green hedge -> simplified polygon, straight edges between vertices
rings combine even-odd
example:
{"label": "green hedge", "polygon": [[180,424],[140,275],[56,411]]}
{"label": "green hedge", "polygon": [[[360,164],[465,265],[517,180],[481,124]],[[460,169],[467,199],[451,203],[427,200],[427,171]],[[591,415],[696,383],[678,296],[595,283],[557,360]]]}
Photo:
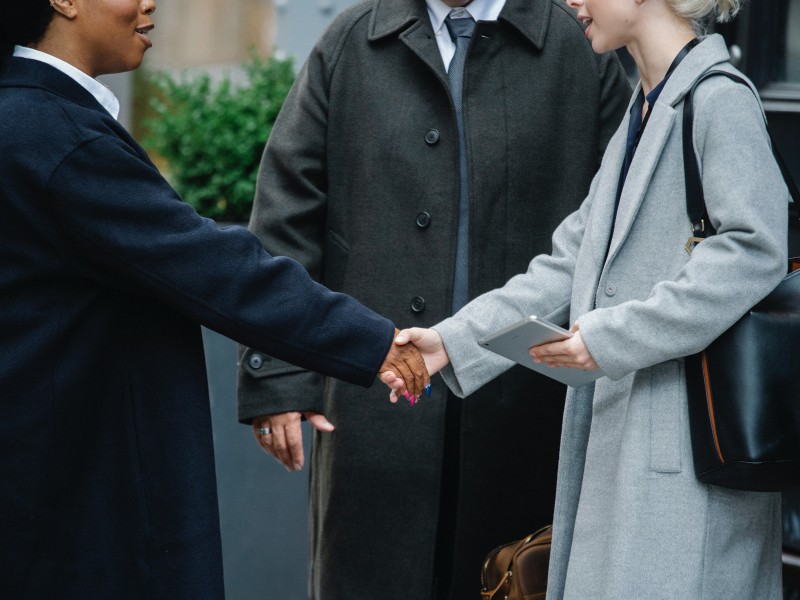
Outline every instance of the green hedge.
{"label": "green hedge", "polygon": [[143,142],[148,151],[158,153],[167,163],[167,177],[186,202],[192,205],[201,215],[221,221],[246,221],[250,216],[260,158],[274,121],[295,78],[292,61],[273,58],[263,59],[253,55],[243,66],[247,83],[235,84],[228,77],[215,84],[208,74],[181,75],[159,72],[148,77],[148,83],[154,87],[150,116],[142,121],[147,133]]}

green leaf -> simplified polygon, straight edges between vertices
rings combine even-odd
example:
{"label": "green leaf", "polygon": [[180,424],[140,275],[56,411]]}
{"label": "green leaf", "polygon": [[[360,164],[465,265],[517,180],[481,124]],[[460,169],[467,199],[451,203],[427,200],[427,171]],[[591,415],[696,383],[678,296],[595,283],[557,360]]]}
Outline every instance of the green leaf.
{"label": "green leaf", "polygon": [[146,76],[146,83],[155,92],[149,103],[153,116],[144,120],[143,125],[148,132],[142,143],[147,150],[160,156],[166,161],[169,180],[186,202],[192,205],[202,216],[225,221],[240,221],[249,219],[262,151],[278,113],[295,79],[292,59],[261,58],[252,52],[250,59],[241,65],[246,77],[246,84],[234,84],[228,76],[214,84],[207,73],[174,75],[167,72],[158,72]]}

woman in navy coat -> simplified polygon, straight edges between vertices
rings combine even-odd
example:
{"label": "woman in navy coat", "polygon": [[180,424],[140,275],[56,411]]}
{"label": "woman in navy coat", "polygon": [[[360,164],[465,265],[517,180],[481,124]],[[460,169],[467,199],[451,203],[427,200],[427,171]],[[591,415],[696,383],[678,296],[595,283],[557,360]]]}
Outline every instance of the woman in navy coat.
{"label": "woman in navy coat", "polygon": [[[410,372],[419,363],[392,344],[394,325],[345,295],[335,294],[313,282],[298,263],[266,254],[257,238],[240,227],[220,229],[184,204],[113,115],[118,107],[111,93],[93,79],[96,75],[135,69],[151,44],[153,0],[28,0],[6,7],[0,32],[0,323],[0,597],[16,599],[215,599],[223,597],[219,533],[211,429],[200,324],[269,354],[351,382],[369,385],[378,371],[394,363]],[[427,375],[418,371],[414,393],[427,383]]]}

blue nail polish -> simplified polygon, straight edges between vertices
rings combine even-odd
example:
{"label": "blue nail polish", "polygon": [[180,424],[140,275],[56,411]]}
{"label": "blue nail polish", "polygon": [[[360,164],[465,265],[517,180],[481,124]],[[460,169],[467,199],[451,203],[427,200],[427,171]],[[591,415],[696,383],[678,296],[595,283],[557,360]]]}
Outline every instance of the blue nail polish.
{"label": "blue nail polish", "polygon": [[428,384],[424,389],[425,394],[428,396],[432,395],[431,394],[431,384]]}

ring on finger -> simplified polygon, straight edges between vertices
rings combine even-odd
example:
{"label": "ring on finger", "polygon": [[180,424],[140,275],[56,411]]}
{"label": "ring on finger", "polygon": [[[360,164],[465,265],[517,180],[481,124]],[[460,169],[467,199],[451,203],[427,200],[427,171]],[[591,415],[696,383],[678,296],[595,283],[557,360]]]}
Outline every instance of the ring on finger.
{"label": "ring on finger", "polygon": [[271,435],[271,429],[268,427],[263,427],[259,428],[258,432],[260,436],[264,436]]}

